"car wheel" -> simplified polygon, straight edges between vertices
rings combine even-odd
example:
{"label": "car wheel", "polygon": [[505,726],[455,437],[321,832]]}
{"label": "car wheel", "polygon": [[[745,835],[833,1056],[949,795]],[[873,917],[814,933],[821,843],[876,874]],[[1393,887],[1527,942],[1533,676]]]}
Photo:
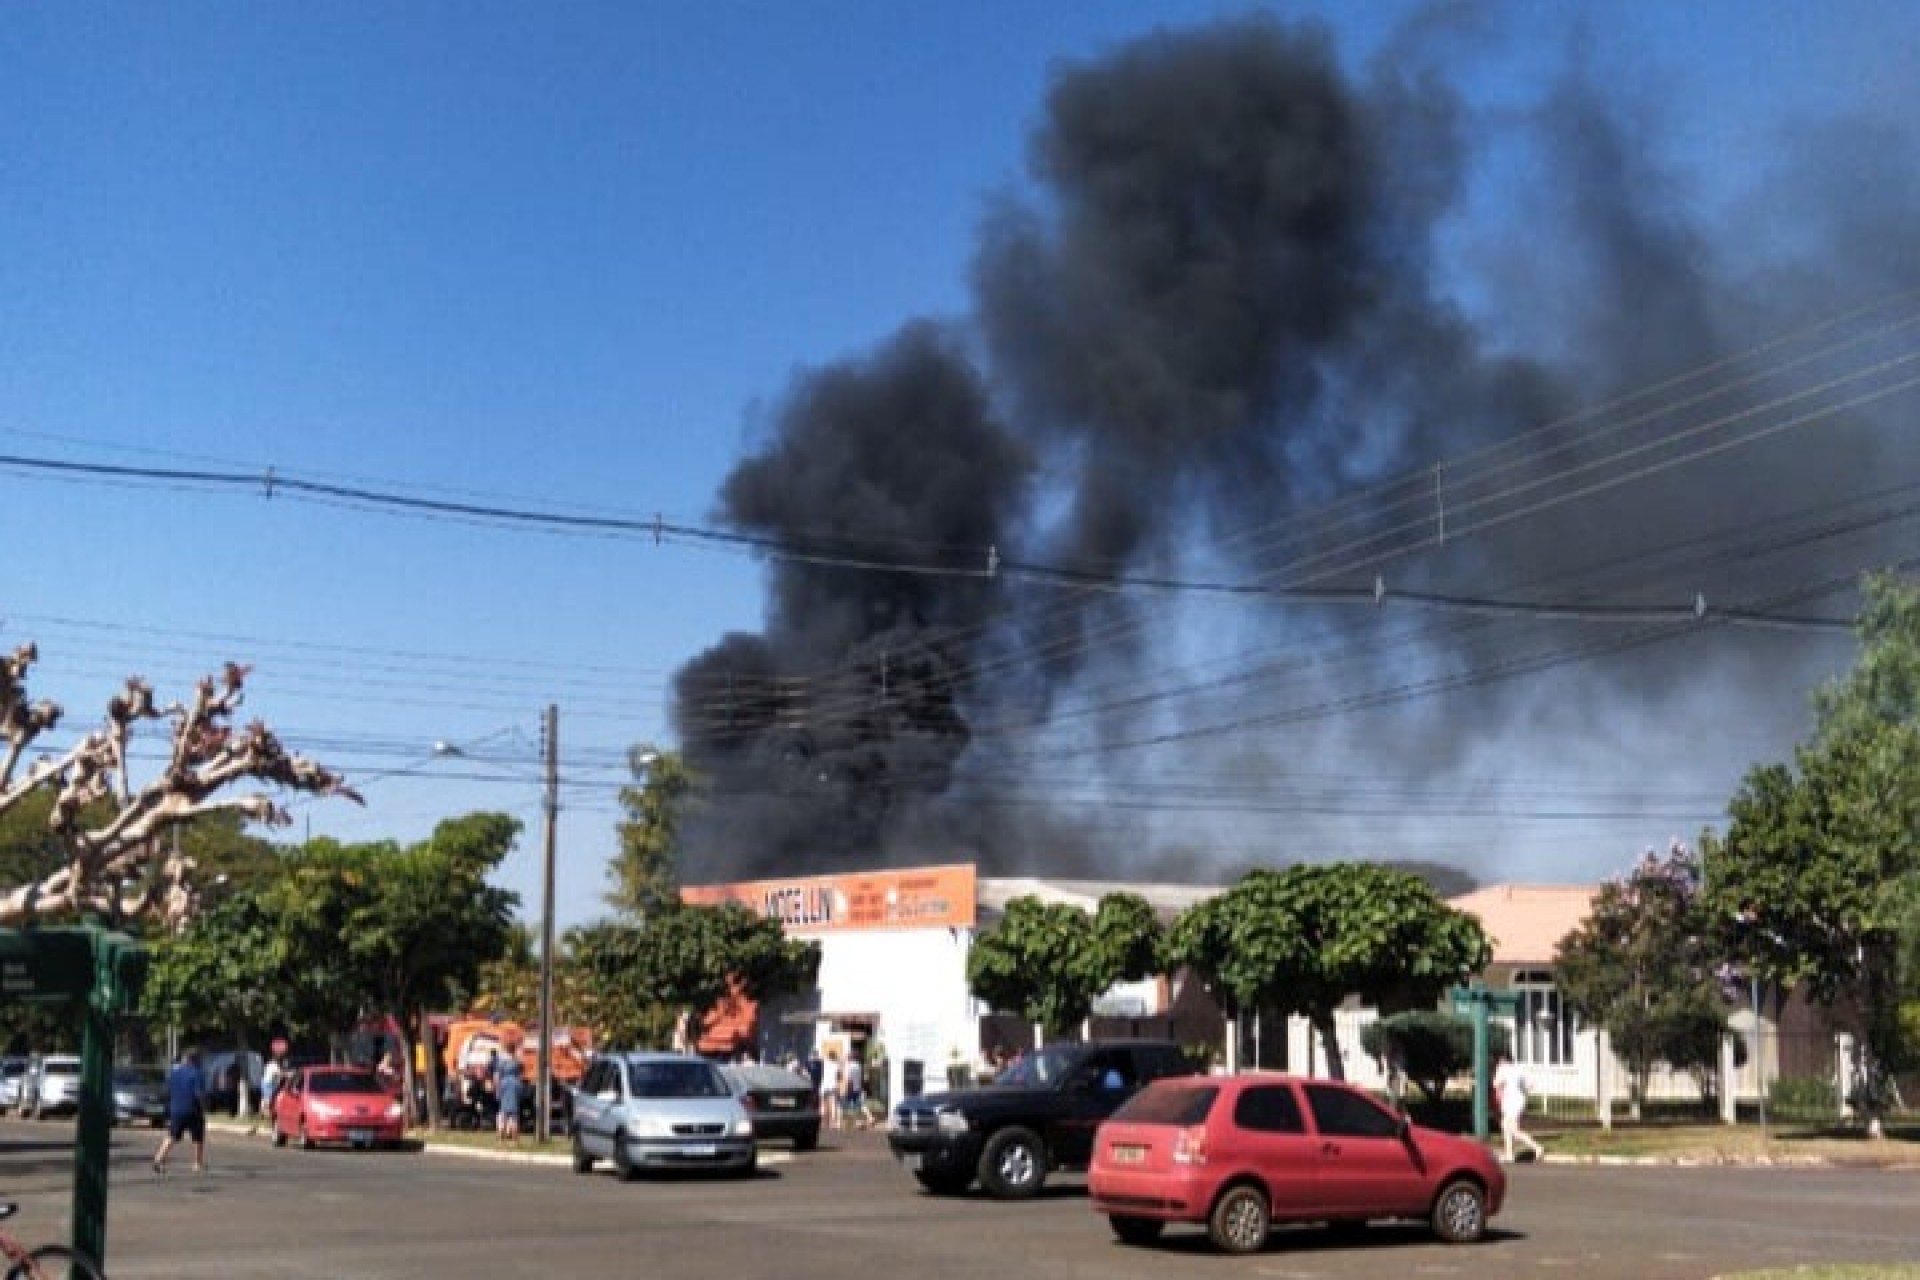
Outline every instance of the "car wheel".
{"label": "car wheel", "polygon": [[279,1124],[276,1118],[272,1123],[270,1132],[272,1145],[276,1147],[283,1147],[287,1144],[288,1136]]}
{"label": "car wheel", "polygon": [[991,1196],[1003,1199],[1025,1199],[1036,1195],[1045,1181],[1047,1161],[1044,1145],[1037,1135],[1023,1128],[1010,1127],[995,1134],[987,1143],[979,1163],[979,1181]]}
{"label": "car wheel", "polygon": [[577,1174],[590,1174],[595,1160],[584,1148],[579,1130],[575,1129],[572,1134],[572,1169]]}
{"label": "car wheel", "polygon": [[793,1141],[794,1150],[798,1152],[812,1151],[817,1148],[819,1141],[819,1132],[817,1128],[814,1130],[796,1135]]}
{"label": "car wheel", "polygon": [[1434,1204],[1431,1218],[1433,1231],[1444,1242],[1456,1244],[1474,1242],[1481,1238],[1486,1228],[1485,1193],[1476,1183],[1464,1178],[1450,1182],[1441,1190]]}
{"label": "car wheel", "polygon": [[916,1179],[925,1190],[934,1195],[958,1195],[964,1193],[972,1181],[972,1177],[962,1172],[934,1172],[920,1169],[914,1175]]}
{"label": "car wheel", "polygon": [[1162,1220],[1123,1215],[1110,1215],[1109,1220],[1112,1231],[1119,1240],[1130,1245],[1150,1245],[1161,1237],[1165,1225]]}
{"label": "car wheel", "polygon": [[1215,1246],[1225,1252],[1240,1254],[1256,1252],[1266,1245],[1270,1227],[1270,1209],[1265,1195],[1256,1187],[1245,1183],[1228,1188],[1216,1201],[1208,1221],[1208,1236]]}
{"label": "car wheel", "polygon": [[637,1169],[628,1150],[628,1139],[624,1131],[615,1131],[612,1143],[612,1160],[617,1174],[622,1181],[632,1181],[637,1175]]}

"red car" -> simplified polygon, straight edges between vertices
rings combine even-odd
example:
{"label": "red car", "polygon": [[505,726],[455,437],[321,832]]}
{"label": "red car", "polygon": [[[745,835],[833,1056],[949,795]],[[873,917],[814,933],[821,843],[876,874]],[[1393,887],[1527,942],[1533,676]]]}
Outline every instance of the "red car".
{"label": "red car", "polygon": [[348,1066],[308,1066],[292,1071],[273,1101],[272,1136],[275,1146],[283,1145],[292,1137],[307,1149],[324,1142],[366,1147],[384,1143],[396,1145],[403,1141],[405,1118],[402,1102],[368,1068]]}
{"label": "red car", "polygon": [[1248,1253],[1262,1249],[1275,1222],[1324,1222],[1350,1230],[1372,1219],[1425,1219],[1446,1242],[1474,1242],[1502,1206],[1507,1186],[1504,1172],[1483,1144],[1412,1124],[1363,1092],[1342,1083],[1269,1074],[1156,1080],[1119,1109],[1097,1132],[1088,1182],[1092,1203],[1126,1244],[1151,1244],[1169,1222],[1204,1224],[1213,1243],[1225,1252]]}

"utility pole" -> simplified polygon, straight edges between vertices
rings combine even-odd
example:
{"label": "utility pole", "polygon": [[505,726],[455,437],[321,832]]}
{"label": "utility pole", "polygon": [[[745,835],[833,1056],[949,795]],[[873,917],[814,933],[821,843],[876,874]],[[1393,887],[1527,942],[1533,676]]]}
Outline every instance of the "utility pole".
{"label": "utility pole", "polygon": [[550,704],[546,711],[544,731],[546,778],[539,1000],[539,1023],[536,1140],[543,1145],[551,1136],[552,1084],[553,998],[555,888],[558,800],[557,705]]}

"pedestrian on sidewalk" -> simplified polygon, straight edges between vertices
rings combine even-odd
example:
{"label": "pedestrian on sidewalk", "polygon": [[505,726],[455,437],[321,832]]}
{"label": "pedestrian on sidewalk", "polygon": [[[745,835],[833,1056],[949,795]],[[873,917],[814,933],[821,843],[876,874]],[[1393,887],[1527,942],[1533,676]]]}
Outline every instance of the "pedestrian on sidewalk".
{"label": "pedestrian on sidewalk", "polygon": [[194,1154],[193,1169],[196,1174],[205,1172],[206,1114],[206,1081],[200,1066],[200,1053],[197,1047],[188,1047],[169,1072],[167,1134],[151,1162],[156,1176],[164,1176],[170,1151],[184,1136],[191,1140]]}
{"label": "pedestrian on sidewalk", "polygon": [[1521,1068],[1504,1053],[1499,1056],[1492,1084],[1499,1103],[1505,1161],[1511,1164],[1515,1159],[1514,1145],[1517,1140],[1529,1148],[1531,1158],[1537,1160],[1544,1156],[1544,1147],[1523,1130],[1522,1119],[1530,1096]]}

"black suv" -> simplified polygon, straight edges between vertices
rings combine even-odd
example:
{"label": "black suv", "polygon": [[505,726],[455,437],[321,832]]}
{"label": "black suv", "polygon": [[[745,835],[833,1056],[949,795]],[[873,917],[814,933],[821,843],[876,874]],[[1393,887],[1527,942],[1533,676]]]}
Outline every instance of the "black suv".
{"label": "black suv", "polygon": [[888,1137],[893,1154],[934,1194],[958,1194],[977,1180],[995,1198],[1024,1198],[1037,1194],[1051,1169],[1085,1169],[1091,1159],[1095,1128],[1143,1085],[1161,1077],[1194,1074],[1195,1067],[1174,1043],[1161,1041],[1111,1041],[1087,1044],[1055,1044],[1025,1055],[988,1087],[906,1099],[894,1109]]}

